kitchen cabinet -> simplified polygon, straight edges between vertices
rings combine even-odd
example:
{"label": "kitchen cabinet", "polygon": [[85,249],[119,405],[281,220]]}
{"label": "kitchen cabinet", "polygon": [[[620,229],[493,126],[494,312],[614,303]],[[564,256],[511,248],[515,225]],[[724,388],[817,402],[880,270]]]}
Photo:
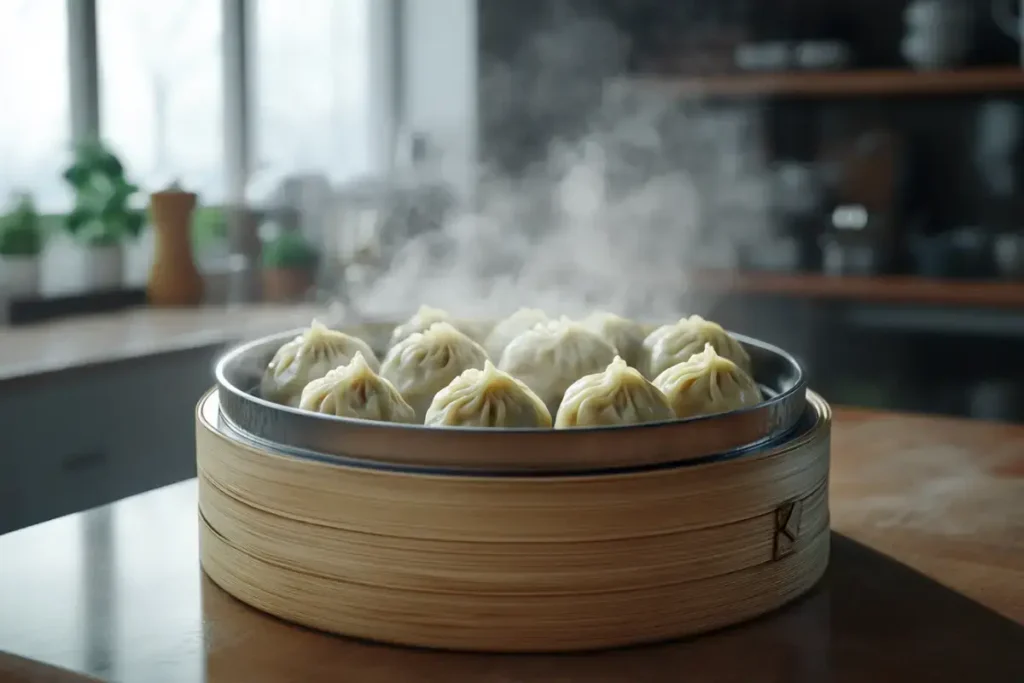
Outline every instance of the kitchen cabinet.
{"label": "kitchen cabinet", "polygon": [[73,368],[0,381],[0,533],[100,505],[195,476],[193,407],[201,394],[212,385],[212,367],[224,346],[213,345]]}

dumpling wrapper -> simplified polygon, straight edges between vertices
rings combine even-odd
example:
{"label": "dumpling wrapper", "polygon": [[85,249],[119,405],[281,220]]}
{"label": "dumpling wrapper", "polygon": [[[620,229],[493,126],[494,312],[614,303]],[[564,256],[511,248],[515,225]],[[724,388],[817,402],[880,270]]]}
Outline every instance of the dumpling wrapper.
{"label": "dumpling wrapper", "polygon": [[374,372],[362,354],[358,351],[354,358],[346,365],[332,369],[323,377],[312,381],[303,389],[299,404],[300,409],[342,417],[408,424],[418,423],[415,412],[392,384]]}
{"label": "dumpling wrapper", "polygon": [[618,357],[602,372],[580,378],[567,389],[559,406],[554,427],[558,429],[602,426],[631,425],[675,419],[675,414],[665,395],[637,370],[628,366],[624,359]]}
{"label": "dumpling wrapper", "polygon": [[429,426],[454,426],[519,429],[530,428],[550,428],[552,424],[551,416],[543,401],[523,382],[499,370],[488,359],[482,369],[468,369],[435,395],[425,417],[425,424]]}
{"label": "dumpling wrapper", "polygon": [[445,322],[453,324],[453,318],[447,311],[422,304],[417,311],[408,320],[394,328],[390,337],[389,348],[415,333],[421,333],[429,329],[431,325],[440,322]]}
{"label": "dumpling wrapper", "polygon": [[402,324],[395,327],[390,337],[389,348],[413,334],[425,332],[432,325],[439,322],[446,322],[452,325],[478,343],[483,344],[494,325],[490,322],[471,319],[456,318],[443,309],[435,308],[425,305],[421,305],[417,312]]}
{"label": "dumpling wrapper", "polygon": [[542,399],[552,415],[556,415],[564,394],[571,384],[583,376],[601,372],[613,361],[617,354],[616,349],[597,334],[563,316],[561,319],[540,324],[516,337],[505,349],[498,367],[522,381]]}
{"label": "dumpling wrapper", "polygon": [[726,412],[754,406],[762,401],[761,393],[753,378],[734,362],[718,354],[712,344],[706,343],[703,351],[692,356],[686,361],[665,370],[653,380],[653,384],[665,395],[677,418],[687,418]]}
{"label": "dumpling wrapper", "polygon": [[369,345],[361,339],[330,329],[315,319],[309,328],[291,341],[281,346],[268,365],[261,380],[260,393],[265,399],[294,407],[298,406],[303,388],[312,380],[321,378],[334,368],[348,364],[357,353],[361,353],[366,363],[375,371],[379,366],[378,360]]}
{"label": "dumpling wrapper", "polygon": [[751,373],[751,360],[745,348],[718,324],[707,320],[696,314],[675,323],[659,327],[646,338],[643,345],[645,358],[642,369],[649,379],[653,379],[665,370],[687,360],[695,354],[701,353],[706,345],[710,343],[718,354],[736,363],[747,373]]}
{"label": "dumpling wrapper", "polygon": [[416,413],[418,420],[422,422],[435,394],[466,370],[483,368],[487,358],[484,348],[449,323],[442,322],[431,325],[425,332],[412,334],[391,348],[381,365],[380,375],[391,382]]}
{"label": "dumpling wrapper", "polygon": [[598,311],[591,314],[581,321],[584,327],[598,334],[616,348],[620,356],[625,360],[628,365],[638,369],[642,367],[644,356],[643,344],[646,337],[645,329],[641,324],[634,321],[609,312]]}
{"label": "dumpling wrapper", "polygon": [[514,339],[524,332],[529,330],[538,324],[548,322],[550,319],[545,312],[539,309],[527,308],[521,308],[496,324],[487,337],[484,346],[490,356],[495,362],[499,362],[506,346]]}

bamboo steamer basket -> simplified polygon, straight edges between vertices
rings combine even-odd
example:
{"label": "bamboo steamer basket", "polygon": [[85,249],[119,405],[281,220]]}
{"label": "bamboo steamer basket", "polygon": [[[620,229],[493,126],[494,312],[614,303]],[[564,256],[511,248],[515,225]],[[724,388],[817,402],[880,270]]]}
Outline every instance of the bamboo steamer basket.
{"label": "bamboo steamer basket", "polygon": [[[436,428],[341,418],[283,406],[261,398],[256,388],[265,367],[278,348],[303,330],[292,330],[238,346],[219,360],[215,369],[220,420],[244,441],[303,457],[311,457],[338,463],[447,471],[457,470],[487,474],[530,473],[534,474],[581,473],[658,465],[665,466],[731,456],[773,443],[789,434],[806,411],[806,381],[799,363],[785,351],[755,339],[734,334],[751,357],[764,400],[756,406],[721,414],[647,424],[637,427],[599,427],[567,430],[527,429]],[[378,353],[385,348],[394,323],[364,323],[340,328],[368,342]]]}
{"label": "bamboo steamer basket", "polygon": [[286,620],[337,634],[411,646],[493,652],[578,651],[630,645],[692,635],[747,620],[777,608],[809,590],[825,572],[829,555],[828,473],[831,413],[826,401],[808,391],[802,417],[781,437],[717,456],[666,462],[643,454],[665,446],[665,434],[634,427],[630,449],[644,466],[597,471],[497,472],[420,468],[319,456],[247,436],[222,416],[221,393],[212,390],[197,407],[197,455],[202,566],[213,582],[243,602]]}

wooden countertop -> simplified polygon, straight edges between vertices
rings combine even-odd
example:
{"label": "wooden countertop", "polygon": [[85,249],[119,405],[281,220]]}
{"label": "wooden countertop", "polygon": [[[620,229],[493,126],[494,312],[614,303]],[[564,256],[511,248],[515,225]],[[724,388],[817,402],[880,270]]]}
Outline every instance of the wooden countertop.
{"label": "wooden countertop", "polygon": [[81,681],[83,677],[46,668],[52,665],[105,679],[146,683],[316,681],[485,683],[662,681],[697,680],[756,682],[895,681],[1021,683],[1024,674],[1024,427],[958,420],[840,409],[835,412],[832,479],[833,555],[828,575],[812,594],[781,611],[745,625],[684,642],[577,656],[486,656],[395,648],[314,633],[270,618],[230,598],[204,578],[197,563],[196,482],[186,482],[0,537],[0,652],[0,681]]}
{"label": "wooden countertop", "polygon": [[248,305],[232,307],[210,307],[174,309],[140,308],[117,313],[78,317],[20,327],[0,327],[0,380],[55,371],[73,367],[243,340],[290,328],[308,325],[314,316],[326,312],[325,308],[302,305],[286,306]]}

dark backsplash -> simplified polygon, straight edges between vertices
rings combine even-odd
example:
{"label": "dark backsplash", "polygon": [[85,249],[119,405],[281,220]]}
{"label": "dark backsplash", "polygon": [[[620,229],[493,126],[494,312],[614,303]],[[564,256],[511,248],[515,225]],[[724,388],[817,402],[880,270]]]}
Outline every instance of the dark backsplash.
{"label": "dark backsplash", "polygon": [[[714,64],[731,70],[732,46],[739,40],[802,39],[841,39],[850,45],[855,58],[850,68],[906,68],[900,51],[905,3],[888,0],[792,0],[765,2],[742,0],[663,2],[656,0],[529,0],[482,0],[479,9],[481,69],[480,107],[483,158],[507,172],[518,172],[543,159],[552,139],[571,138],[585,130],[609,78],[629,74],[659,75],[670,80],[683,66],[697,64],[704,74]],[[1015,227],[1021,213],[1011,200],[1020,182],[1020,149],[1007,150],[1012,190],[995,191],[978,164],[979,122],[996,100],[1020,107],[1020,97],[981,93],[953,97],[739,98],[715,104],[720,107],[757,107],[763,115],[765,156],[767,160],[813,161],[845,135],[872,127],[888,131],[899,139],[905,155],[900,190],[902,229],[929,232],[964,226]],[[975,36],[965,65],[1015,64],[1020,47],[997,29],[989,14],[989,0],[976,0]],[[693,55],[719,54],[718,62],[694,62]]]}
{"label": "dark backsplash", "polygon": [[[733,47],[741,41],[835,39],[852,47],[851,69],[909,69],[901,54],[905,3],[891,0],[720,0],[710,3],[699,0],[481,0],[479,6],[481,71],[480,108],[482,158],[506,173],[519,174],[545,159],[552,141],[576,138],[589,130],[609,79],[624,76],[656,77],[670,84],[681,77],[733,72]],[[1011,94],[996,92],[871,96],[734,96],[699,102],[696,109],[713,118],[739,112],[757,120],[755,139],[766,170],[784,161],[812,165],[835,154],[847,154],[866,138],[887,140],[898,152],[889,168],[860,170],[877,196],[880,176],[890,183],[887,222],[900,245],[886,270],[938,277],[992,277],[948,257],[949,230],[964,227],[973,235],[1015,232],[1024,239],[1022,139],[1024,135],[1024,105],[1020,90]],[[883,316],[854,302],[829,305],[787,296],[771,301],[736,295],[705,312],[738,330],[780,343],[805,357],[815,386],[840,403],[1024,420],[1024,365],[1011,359],[1020,339],[975,326],[971,311],[941,310],[917,331],[898,315]],[[990,0],[974,0],[977,18],[971,49],[961,67],[1018,66],[1020,46],[997,29],[990,16]],[[685,165],[700,157],[701,151],[667,155]],[[821,232],[829,208],[825,205],[808,232]],[[703,135],[691,119],[683,119],[689,137]],[[948,259],[942,269],[921,264],[925,257],[939,261]],[[681,99],[678,108],[694,112],[694,100]],[[713,174],[702,199],[717,190]],[[959,332],[938,330],[949,318]],[[1000,359],[989,368],[978,360]]]}

